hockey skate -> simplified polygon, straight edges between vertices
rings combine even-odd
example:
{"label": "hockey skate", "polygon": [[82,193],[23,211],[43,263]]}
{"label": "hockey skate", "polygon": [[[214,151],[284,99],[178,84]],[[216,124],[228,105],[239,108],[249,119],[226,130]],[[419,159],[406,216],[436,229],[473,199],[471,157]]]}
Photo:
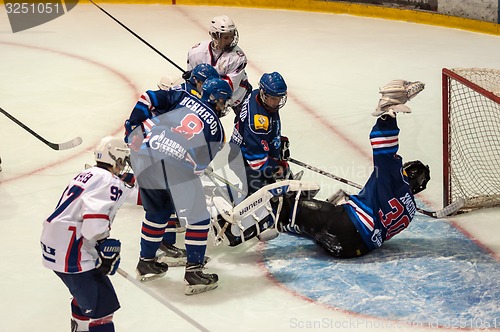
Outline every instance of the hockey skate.
{"label": "hockey skate", "polygon": [[156,254],[158,262],[166,264],[170,267],[185,266],[187,261],[187,255],[185,249],[178,248],[172,244],[167,244],[162,242],[159,249]]}
{"label": "hockey skate", "polygon": [[185,295],[193,295],[212,290],[218,287],[218,274],[209,274],[203,273],[204,265],[200,264],[192,263],[187,263],[184,277],[185,283]]}
{"label": "hockey skate", "polygon": [[155,258],[151,259],[140,258],[139,262],[136,269],[137,277],[141,282],[145,282],[149,281],[163,277],[166,273],[168,269],[168,265],[164,263],[160,262]]}
{"label": "hockey skate", "polygon": [[[187,261],[187,254],[185,249],[178,248],[172,244],[167,244],[162,242],[158,251],[156,255],[158,262],[167,264],[170,267],[174,267],[185,266]],[[204,259],[204,264],[206,264],[210,259],[207,255]]]}

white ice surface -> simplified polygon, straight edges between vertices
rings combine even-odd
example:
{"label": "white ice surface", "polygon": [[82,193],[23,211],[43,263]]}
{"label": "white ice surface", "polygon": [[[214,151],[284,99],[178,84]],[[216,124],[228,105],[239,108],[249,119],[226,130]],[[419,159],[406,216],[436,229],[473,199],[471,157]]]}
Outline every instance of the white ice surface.
{"label": "white ice surface", "polygon": [[[240,33],[240,44],[250,60],[247,70],[251,83],[256,87],[263,72],[279,71],[286,79],[289,89],[288,103],[282,111],[283,133],[290,138],[293,157],[361,184],[369,176],[371,161],[368,134],[374,120],[370,115],[378,100],[378,87],[393,79],[421,80],[427,84],[423,93],[409,103],[414,113],[399,117],[401,155],[409,160],[419,159],[431,165],[432,180],[420,199],[432,209],[442,208],[441,71],[443,67],[483,67],[500,68],[500,38],[466,31],[377,19],[279,10],[274,11],[215,7],[102,5],[111,13],[177,64],[184,68],[188,48],[206,38],[209,18],[225,13],[235,21]],[[122,124],[142,91],[155,88],[160,76],[179,71],[93,6],[80,3],[68,14],[36,28],[12,34],[3,6],[0,11],[0,106],[50,141],[63,142],[77,136],[83,137],[83,145],[67,151],[53,151],[5,117],[0,115],[0,153],[3,171],[0,175],[0,236],[1,242],[0,331],[69,331],[69,294],[58,278],[41,266],[39,239],[42,221],[52,211],[69,179],[92,160],[91,150],[103,135],[122,135]],[[325,307],[292,292],[269,277],[261,259],[263,245],[251,243],[239,248],[209,246],[210,270],[219,273],[220,289],[192,297],[183,296],[182,268],[172,268],[165,278],[143,285],[209,331],[270,331],[311,330],[307,324],[325,320],[344,330],[360,331],[377,330],[412,331],[429,330],[433,327],[396,326],[379,319]],[[123,306],[115,316],[116,331],[192,331],[197,329],[127,279],[117,275],[112,279]],[[133,275],[139,251],[140,227],[143,214],[141,207],[126,206],[118,214],[111,233],[123,242],[122,269]],[[449,219],[498,256],[500,251],[498,209],[489,209]],[[322,183],[324,198],[338,188],[352,189],[316,174],[307,173],[307,178]],[[231,118],[225,118],[226,133],[231,134]]]}

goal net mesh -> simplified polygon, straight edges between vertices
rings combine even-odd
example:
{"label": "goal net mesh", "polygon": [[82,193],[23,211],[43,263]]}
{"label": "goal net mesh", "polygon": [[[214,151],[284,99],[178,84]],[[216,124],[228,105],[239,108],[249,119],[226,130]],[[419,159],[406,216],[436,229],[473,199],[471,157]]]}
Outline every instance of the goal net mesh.
{"label": "goal net mesh", "polygon": [[461,197],[465,199],[466,203],[463,209],[472,209],[500,205],[500,70],[476,68],[455,68],[449,70],[443,69],[443,127],[445,148],[444,155],[444,169],[445,185],[444,192],[446,205]]}

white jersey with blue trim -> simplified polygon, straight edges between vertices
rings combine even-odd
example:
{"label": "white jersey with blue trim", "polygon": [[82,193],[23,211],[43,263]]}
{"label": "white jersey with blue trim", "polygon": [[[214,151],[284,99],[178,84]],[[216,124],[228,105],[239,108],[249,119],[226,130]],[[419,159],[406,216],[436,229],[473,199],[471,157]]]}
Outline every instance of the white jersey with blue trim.
{"label": "white jersey with blue trim", "polygon": [[66,273],[80,273],[94,269],[97,256],[97,252],[95,248],[97,241],[108,237],[113,220],[118,210],[133,190],[125,185],[123,181],[107,170],[97,167],[92,167],[75,176],[63,193],[53,213],[44,221],[41,238],[42,258],[44,266],[55,271]]}
{"label": "white jersey with blue trim", "polygon": [[245,69],[247,62],[247,58],[243,51],[239,46],[235,46],[230,52],[214,50],[211,46],[211,40],[207,40],[193,46],[188,53],[187,64],[187,70],[191,70],[199,64],[210,64],[216,69],[221,78],[229,83],[233,91],[233,95],[229,102],[230,106],[237,106],[242,103],[247,91],[248,85],[248,78]]}

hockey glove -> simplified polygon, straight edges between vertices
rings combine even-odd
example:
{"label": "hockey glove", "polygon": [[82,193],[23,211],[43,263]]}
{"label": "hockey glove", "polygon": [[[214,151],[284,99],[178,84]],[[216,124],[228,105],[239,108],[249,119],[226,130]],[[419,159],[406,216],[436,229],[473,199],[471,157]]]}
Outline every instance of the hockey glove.
{"label": "hockey glove", "polygon": [[284,136],[281,136],[280,139],[281,143],[280,148],[280,159],[286,161],[288,161],[290,158],[290,149],[289,151],[290,143],[288,137]]}
{"label": "hockey glove", "polygon": [[188,70],[190,71],[186,71],[182,74],[182,78],[187,81],[190,78],[192,71]]}
{"label": "hockey glove", "polygon": [[279,160],[278,162],[278,166],[276,166],[273,176],[276,180],[279,180],[287,178],[289,173],[289,165],[287,161],[285,160]]}
{"label": "hockey glove", "polygon": [[98,253],[98,257],[96,261],[96,267],[99,271],[105,275],[113,275],[117,270],[119,266],[120,262],[120,254],[121,244],[119,240],[115,239],[108,238],[97,242],[96,249]]}
{"label": "hockey glove", "polygon": [[129,187],[134,187],[135,185],[136,180],[134,174],[129,172],[125,172],[119,176],[122,181]]}

